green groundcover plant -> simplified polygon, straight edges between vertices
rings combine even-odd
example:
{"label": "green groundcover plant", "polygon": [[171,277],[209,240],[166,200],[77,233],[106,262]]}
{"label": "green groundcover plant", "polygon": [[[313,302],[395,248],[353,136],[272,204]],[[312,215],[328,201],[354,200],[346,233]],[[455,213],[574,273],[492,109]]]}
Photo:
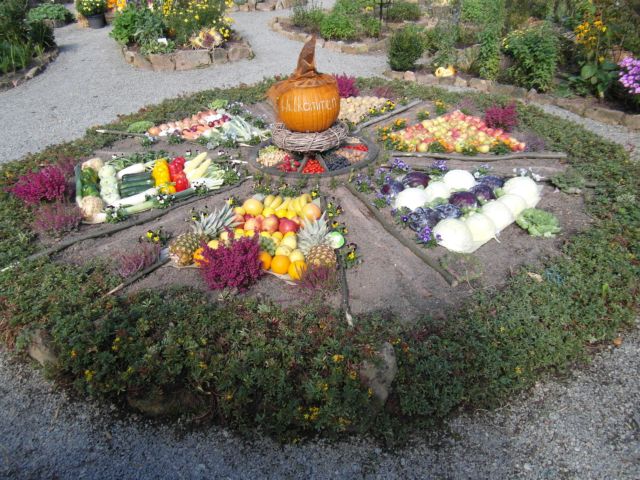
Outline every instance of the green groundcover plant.
{"label": "green groundcover plant", "polygon": [[[640,287],[640,210],[636,198],[640,185],[640,166],[631,162],[625,150],[565,120],[549,116],[533,106],[518,106],[520,125],[544,139],[551,150],[567,151],[569,164],[594,187],[585,198],[587,211],[594,220],[590,228],[567,241],[561,256],[514,274],[500,293],[481,291],[445,320],[425,316],[411,324],[377,313],[357,318],[355,329],[347,326],[341,314],[317,302],[286,309],[267,302],[241,298],[214,302],[193,288],[144,291],[124,297],[103,296],[118,282],[100,262],[75,267],[48,260],[25,262],[0,274],[0,339],[11,348],[23,352],[35,330],[47,331],[59,356],[59,364],[49,369],[50,375],[82,393],[119,402],[161,394],[184,398],[182,412],[245,432],[257,430],[286,441],[319,434],[330,436],[363,433],[394,442],[416,429],[437,425],[463,408],[488,408],[531,386],[545,374],[562,371],[589,358],[587,346],[609,341],[637,316]],[[0,266],[21,259],[36,249],[29,227],[31,212],[5,191],[21,174],[43,164],[88,155],[117,139],[90,131],[82,138],[1,166],[0,173]],[[271,80],[250,88],[207,91],[149,107],[105,127],[122,130],[134,120],[165,121],[192,113],[217,98],[253,103],[262,99]],[[384,341],[393,346],[399,365],[389,400],[381,407],[361,379],[358,367],[364,360],[371,360]],[[414,84],[361,79],[359,88],[389,86],[397,95],[456,103],[461,96]],[[509,100],[476,94],[473,100],[481,107]],[[526,274],[536,272],[542,282]]]}

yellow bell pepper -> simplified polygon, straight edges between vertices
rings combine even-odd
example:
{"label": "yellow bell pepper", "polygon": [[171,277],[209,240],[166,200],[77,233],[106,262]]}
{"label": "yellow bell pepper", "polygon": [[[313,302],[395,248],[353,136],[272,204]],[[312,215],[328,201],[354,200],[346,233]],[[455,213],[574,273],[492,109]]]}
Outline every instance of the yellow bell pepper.
{"label": "yellow bell pepper", "polygon": [[176,190],[174,185],[170,183],[170,173],[168,163],[166,159],[158,159],[155,163],[151,173],[154,180],[154,185],[158,188],[160,193],[167,194],[175,194]]}

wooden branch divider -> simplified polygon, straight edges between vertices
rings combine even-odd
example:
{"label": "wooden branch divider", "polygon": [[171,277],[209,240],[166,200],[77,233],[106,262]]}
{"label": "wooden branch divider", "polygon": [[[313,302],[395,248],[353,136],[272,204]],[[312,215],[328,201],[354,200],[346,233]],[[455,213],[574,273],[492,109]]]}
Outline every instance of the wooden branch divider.
{"label": "wooden branch divider", "polygon": [[[354,327],[353,318],[350,308],[348,283],[347,282],[346,267],[344,263],[344,259],[339,255],[337,255],[339,272],[340,272],[341,282],[341,303],[347,323],[350,327]],[[326,212],[327,204],[326,198],[323,194],[320,199],[321,203],[321,209]]]}
{"label": "wooden branch divider", "polygon": [[456,287],[458,282],[449,272],[444,269],[435,261],[425,253],[422,249],[399,233],[396,228],[388,223],[379,212],[368,200],[364,195],[359,192],[350,184],[345,181],[344,185],[354,196],[364,204],[374,217],[383,227],[386,231],[406,247],[426,264],[442,276],[445,281],[452,287]]}
{"label": "wooden branch divider", "polygon": [[148,275],[154,271],[170,262],[170,258],[167,257],[159,260],[145,269],[128,278],[113,289],[105,294],[103,298],[114,294],[134,283],[140,279]]}
{"label": "wooden branch divider", "polygon": [[[183,207],[207,197],[221,194],[239,187],[251,177],[246,177],[237,183],[211,192],[204,195],[194,195],[194,197],[187,199],[163,209],[160,209],[148,216],[143,218],[139,218],[116,225],[111,228],[95,232],[89,232],[86,234],[63,241],[51,247],[31,255],[22,261],[30,261],[59,252],[79,242],[92,239],[109,236],[132,227],[153,221],[163,216],[172,210]],[[20,263],[20,261],[6,267],[3,271],[12,267]]]}
{"label": "wooden branch divider", "polygon": [[363,129],[397,115],[406,111],[424,102],[421,100],[416,100],[404,106],[395,109],[389,113],[384,115],[375,117],[368,121],[360,125],[351,133],[355,134],[359,132]]}
{"label": "wooden branch divider", "polygon": [[472,156],[459,154],[437,153],[425,152],[410,152],[392,151],[388,153],[394,157],[406,157],[427,158],[462,161],[473,162],[495,162],[505,160],[547,159],[567,159],[567,154],[563,152],[530,152],[514,153],[497,156],[495,155],[476,155]]}

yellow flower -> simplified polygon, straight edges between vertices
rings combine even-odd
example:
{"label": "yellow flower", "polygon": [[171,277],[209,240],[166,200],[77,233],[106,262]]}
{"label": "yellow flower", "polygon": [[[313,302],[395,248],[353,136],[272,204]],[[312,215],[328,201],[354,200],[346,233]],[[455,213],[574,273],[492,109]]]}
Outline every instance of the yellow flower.
{"label": "yellow flower", "polygon": [[94,371],[88,369],[84,371],[85,380],[88,382],[91,382],[95,373]]}
{"label": "yellow flower", "polygon": [[71,358],[76,358],[77,356],[77,352],[75,350],[71,350],[70,355]]}
{"label": "yellow flower", "polygon": [[339,363],[343,361],[344,360],[344,356],[339,354],[336,354],[332,356],[332,359],[334,363]]}
{"label": "yellow flower", "polygon": [[515,372],[517,375],[521,375],[523,371],[521,367],[520,368],[519,366],[515,368]]}

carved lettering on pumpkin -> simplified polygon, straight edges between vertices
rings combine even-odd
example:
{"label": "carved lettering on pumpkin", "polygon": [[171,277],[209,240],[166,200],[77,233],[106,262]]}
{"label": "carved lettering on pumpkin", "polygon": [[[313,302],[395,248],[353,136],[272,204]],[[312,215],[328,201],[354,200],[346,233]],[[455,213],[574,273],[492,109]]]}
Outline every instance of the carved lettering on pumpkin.
{"label": "carved lettering on pumpkin", "polygon": [[337,102],[336,98],[327,99],[310,102],[299,97],[292,98],[289,96],[279,101],[279,106],[280,112],[286,113],[291,112],[297,113],[298,112],[323,111],[337,108]]}

